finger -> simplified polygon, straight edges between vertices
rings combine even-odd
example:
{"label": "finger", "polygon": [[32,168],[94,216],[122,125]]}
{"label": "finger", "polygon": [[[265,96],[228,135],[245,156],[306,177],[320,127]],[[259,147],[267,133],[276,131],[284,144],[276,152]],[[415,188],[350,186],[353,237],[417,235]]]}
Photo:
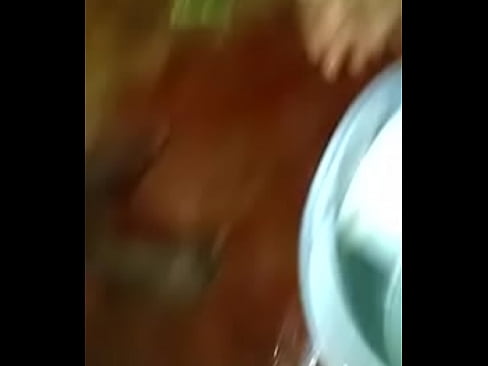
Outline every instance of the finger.
{"label": "finger", "polygon": [[324,22],[322,30],[323,32],[323,39],[326,43],[330,43],[332,41],[339,30],[344,24],[347,19],[347,15],[348,13],[343,1],[339,0],[334,0],[330,2],[328,7],[324,9],[324,13],[323,16]]}
{"label": "finger", "polygon": [[310,49],[310,55],[312,62],[318,62],[323,53],[333,44],[341,28],[345,25],[347,18],[343,7],[341,1],[334,0],[329,4],[321,9],[320,20],[313,33]]}
{"label": "finger", "polygon": [[330,81],[334,81],[336,78],[344,62],[344,60],[351,45],[352,36],[351,27],[346,25],[338,34],[333,43],[329,49],[326,59],[323,66],[323,72],[325,77]]}
{"label": "finger", "polygon": [[357,33],[358,37],[353,51],[351,56],[350,75],[355,76],[363,70],[367,63],[373,59],[379,58],[384,51],[386,47],[387,40],[392,32],[393,22],[387,13],[383,18],[381,22],[375,22],[373,21],[369,23],[371,25],[364,25],[358,28]]}
{"label": "finger", "polygon": [[299,13],[302,31],[304,38],[306,51],[311,59],[313,39],[315,38],[317,29],[319,24],[320,24],[323,10],[326,4],[324,1],[314,0],[299,0]]}

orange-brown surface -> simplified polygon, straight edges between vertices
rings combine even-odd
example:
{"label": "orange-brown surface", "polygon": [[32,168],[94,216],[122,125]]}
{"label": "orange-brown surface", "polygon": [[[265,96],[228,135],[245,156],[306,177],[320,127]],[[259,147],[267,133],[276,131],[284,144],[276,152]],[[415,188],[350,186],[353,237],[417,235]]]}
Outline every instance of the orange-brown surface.
{"label": "orange-brown surface", "polygon": [[[206,231],[226,233],[219,270],[200,302],[192,308],[176,313],[154,308],[136,311],[113,303],[101,295],[87,296],[87,365],[146,366],[273,366],[275,345],[279,341],[283,352],[293,344],[294,327],[300,327],[300,312],[297,302],[297,239],[302,207],[318,158],[342,113],[363,85],[387,60],[382,61],[359,79],[342,78],[333,84],[324,83],[317,70],[308,64],[292,16],[280,16],[274,20],[253,27],[222,47],[189,35],[174,52],[153,103],[146,105],[144,113],[131,115],[149,116],[159,123],[169,125],[169,140],[157,162],[145,176],[125,207],[124,214],[136,229],[163,236],[167,234]],[[94,280],[88,283],[87,291],[94,291],[100,284]]]}

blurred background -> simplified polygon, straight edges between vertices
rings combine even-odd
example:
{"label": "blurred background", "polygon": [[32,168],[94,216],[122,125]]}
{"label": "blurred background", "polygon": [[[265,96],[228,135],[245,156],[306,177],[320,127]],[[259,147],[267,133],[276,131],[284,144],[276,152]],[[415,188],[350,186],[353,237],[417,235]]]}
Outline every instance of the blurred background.
{"label": "blurred background", "polygon": [[309,62],[303,44],[295,4],[291,1],[234,1],[206,1],[208,7],[199,9],[198,1],[130,0],[86,0],[86,316],[86,364],[90,366],[268,366],[301,365],[309,347],[299,302],[297,273],[298,233],[305,198],[318,161],[340,117],[363,86],[398,54],[385,53],[354,77],[344,74],[331,83],[323,78],[320,69]]}

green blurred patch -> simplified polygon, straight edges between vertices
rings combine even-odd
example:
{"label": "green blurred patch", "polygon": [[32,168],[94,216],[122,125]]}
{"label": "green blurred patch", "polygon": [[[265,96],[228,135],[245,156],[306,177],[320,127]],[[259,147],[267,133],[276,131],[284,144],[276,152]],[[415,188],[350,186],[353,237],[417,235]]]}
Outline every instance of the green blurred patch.
{"label": "green blurred patch", "polygon": [[217,28],[227,28],[231,22],[235,0],[174,0],[170,17],[171,27],[175,29],[182,29],[206,27]]}

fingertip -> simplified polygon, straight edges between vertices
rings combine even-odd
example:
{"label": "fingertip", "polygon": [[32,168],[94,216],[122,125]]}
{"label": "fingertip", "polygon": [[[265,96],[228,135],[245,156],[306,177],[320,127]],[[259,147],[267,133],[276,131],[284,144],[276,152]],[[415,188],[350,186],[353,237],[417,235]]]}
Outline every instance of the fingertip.
{"label": "fingertip", "polygon": [[335,82],[337,79],[339,68],[338,58],[326,58],[323,63],[322,66],[322,73],[325,78],[328,82]]}
{"label": "fingertip", "polygon": [[346,27],[339,33],[334,43],[328,51],[327,57],[325,63],[324,73],[327,78],[335,80],[343,65],[348,52],[351,45],[351,28]]}
{"label": "fingertip", "polygon": [[320,62],[321,56],[323,52],[322,45],[317,41],[310,43],[308,47],[308,57],[311,63],[315,65],[316,65]]}

